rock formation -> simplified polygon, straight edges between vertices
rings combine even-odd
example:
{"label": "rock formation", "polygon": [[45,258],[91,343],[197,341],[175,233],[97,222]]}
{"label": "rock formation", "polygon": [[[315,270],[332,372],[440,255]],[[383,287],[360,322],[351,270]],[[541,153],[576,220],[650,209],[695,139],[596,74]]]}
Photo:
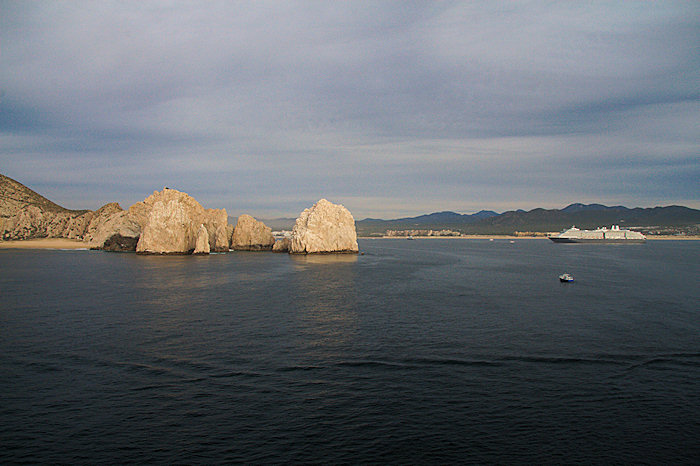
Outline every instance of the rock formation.
{"label": "rock formation", "polygon": [[90,248],[116,251],[134,251],[141,233],[141,226],[136,218],[127,211],[122,210],[118,203],[110,203],[95,211],[95,216],[88,226],[84,239],[88,243]]}
{"label": "rock formation", "polygon": [[188,194],[172,189],[165,188],[124,210],[116,203],[110,203],[93,212],[68,210],[52,202],[10,178],[0,175],[0,238],[6,240],[51,237],[71,238],[86,241],[91,248],[115,251],[134,250],[141,253],[169,254],[207,253],[211,251],[244,250],[273,250],[277,252],[306,253],[358,252],[354,219],[347,209],[322,199],[301,214],[294,226],[291,239],[275,240],[269,227],[249,215],[240,215],[234,229],[229,224],[225,209],[205,209]]}
{"label": "rock formation", "polygon": [[4,175],[0,175],[0,240],[16,240],[34,238],[57,237],[76,239],[81,239],[87,226],[93,217],[94,213],[87,210],[72,210],[66,209],[54,203],[18,182]]}
{"label": "rock formation", "polygon": [[216,233],[220,227],[226,228],[227,216],[225,209],[205,209],[193,198],[187,194],[173,189],[164,188],[161,192],[156,191],[141,203],[137,203],[129,209],[131,215],[139,219],[146,219],[142,226],[141,234],[136,248],[136,252],[156,254],[174,254],[191,253],[195,248],[199,226],[203,225],[207,232],[210,249],[216,249]]}
{"label": "rock formation", "polygon": [[193,252],[195,248],[200,226],[204,226],[207,233],[209,248],[215,251],[228,251],[227,225],[227,215],[225,209],[205,209],[191,196],[173,189],[166,188],[160,192],[156,191],[142,202],[137,202],[124,212],[116,203],[104,206],[101,210],[111,206],[109,215],[102,215],[88,227],[86,238],[92,248],[112,250],[127,250],[122,248],[130,247],[138,252],[157,254],[183,254]]}
{"label": "rock formation", "polygon": [[275,241],[275,242],[272,249],[273,252],[289,252],[291,242],[290,238],[285,237]]}
{"label": "rock formation", "polygon": [[116,252],[135,251],[138,240],[138,237],[123,236],[117,233],[108,238],[102,245],[101,247],[95,249],[100,249],[108,251]]}
{"label": "rock formation", "polygon": [[357,239],[354,219],[351,214],[344,206],[334,204],[322,198],[310,208],[304,210],[296,221],[292,233],[292,237],[289,252],[298,254],[319,253],[358,253]]}
{"label": "rock formation", "polygon": [[[225,209],[205,209],[195,200],[185,193],[166,188],[133,205],[126,212],[116,203],[110,203],[93,212],[88,210],[75,211],[66,209],[52,202],[18,182],[0,174],[0,240],[11,240],[37,238],[68,238],[86,241],[91,248],[115,251],[134,250],[146,253],[189,253],[195,250],[200,227],[204,227],[209,250],[224,251],[229,249],[228,218]],[[201,244],[200,251],[208,249]]]}
{"label": "rock formation", "polygon": [[224,251],[228,251],[230,246],[230,237],[228,234],[228,225],[223,225],[219,224],[215,232],[214,239],[214,251],[219,252]]}
{"label": "rock formation", "polygon": [[202,224],[198,230],[195,245],[194,254],[209,254],[210,252],[209,235],[205,226]]}
{"label": "rock formation", "polygon": [[271,250],[276,241],[271,233],[271,229],[263,223],[246,214],[244,214],[239,217],[231,238],[231,248],[235,250],[247,250],[252,251]]}

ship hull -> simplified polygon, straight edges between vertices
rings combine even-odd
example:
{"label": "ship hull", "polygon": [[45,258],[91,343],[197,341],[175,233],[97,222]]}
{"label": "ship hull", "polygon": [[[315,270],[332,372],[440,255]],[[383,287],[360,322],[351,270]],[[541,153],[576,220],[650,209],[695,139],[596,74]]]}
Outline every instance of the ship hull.
{"label": "ship hull", "polygon": [[645,243],[646,239],[591,239],[569,238],[553,237],[549,237],[550,240],[556,243],[594,243],[617,244],[624,244],[637,243],[635,244]]}

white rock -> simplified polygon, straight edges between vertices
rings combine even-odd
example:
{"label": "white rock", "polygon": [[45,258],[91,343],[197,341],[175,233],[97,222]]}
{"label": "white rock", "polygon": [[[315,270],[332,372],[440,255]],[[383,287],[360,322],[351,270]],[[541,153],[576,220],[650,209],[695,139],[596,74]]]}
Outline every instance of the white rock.
{"label": "white rock", "polygon": [[275,240],[270,228],[263,223],[246,214],[244,214],[239,217],[231,238],[231,248],[235,250],[269,250],[273,247]]}
{"label": "white rock", "polygon": [[195,248],[199,226],[204,225],[207,232],[210,249],[216,248],[216,233],[220,226],[225,227],[228,221],[225,209],[205,209],[193,198],[187,194],[173,189],[166,188],[159,192],[155,192],[141,203],[135,204],[129,208],[129,215],[137,219],[142,226],[142,232],[136,248],[137,252],[157,254],[180,254],[192,252]]}
{"label": "white rock", "polygon": [[310,208],[304,210],[296,221],[292,234],[290,249],[290,253],[302,254],[307,253],[358,253],[358,247],[354,218],[344,206],[334,204],[322,198]]}
{"label": "white rock", "polygon": [[275,242],[272,249],[273,252],[289,252],[291,242],[290,238],[285,238],[277,239]]}
{"label": "white rock", "polygon": [[214,251],[228,251],[230,244],[229,238],[231,237],[227,233],[227,225],[219,224],[217,228],[215,233],[214,244]]}
{"label": "white rock", "polygon": [[197,236],[195,245],[194,254],[209,254],[210,252],[209,235],[205,226],[202,224],[197,232]]}

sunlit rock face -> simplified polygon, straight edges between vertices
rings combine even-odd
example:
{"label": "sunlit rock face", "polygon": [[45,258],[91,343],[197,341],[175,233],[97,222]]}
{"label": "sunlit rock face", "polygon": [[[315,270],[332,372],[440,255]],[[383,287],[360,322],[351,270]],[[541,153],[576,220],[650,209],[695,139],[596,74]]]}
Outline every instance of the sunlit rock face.
{"label": "sunlit rock face", "polygon": [[344,206],[334,204],[322,198],[310,208],[304,210],[296,221],[292,234],[289,252],[297,254],[324,253],[358,253],[358,248],[354,218]]}
{"label": "sunlit rock face", "polygon": [[77,239],[82,240],[90,222],[96,213],[88,210],[72,210],[66,209],[54,203],[18,182],[10,178],[0,174],[0,240],[13,240],[48,237]]}
{"label": "sunlit rock face", "polygon": [[135,250],[136,245],[141,233],[141,227],[136,218],[131,215],[129,211],[125,211],[116,203],[110,203],[97,210],[86,231],[85,238],[91,248],[118,251]]}
{"label": "sunlit rock face", "polygon": [[209,254],[210,252],[209,235],[205,226],[202,224],[198,230],[195,245],[194,254]]}
{"label": "sunlit rock face", "polygon": [[220,227],[226,229],[227,215],[225,209],[205,209],[193,198],[187,194],[173,189],[164,188],[161,192],[156,191],[142,202],[135,204],[129,209],[130,215],[140,220],[142,226],[142,232],[135,250],[140,253],[163,254],[183,254],[190,253],[195,250],[199,227],[203,225],[206,230],[210,248],[216,248],[216,233]]}
{"label": "sunlit rock face", "polygon": [[290,247],[291,243],[291,239],[289,238],[282,238],[277,240],[276,240],[273,246],[272,251],[275,252],[281,252],[279,253],[286,252],[284,253],[289,252]]}
{"label": "sunlit rock face", "polygon": [[129,250],[150,253],[188,253],[194,250],[199,227],[203,224],[206,229],[210,250],[225,251],[229,248],[228,218],[225,209],[205,209],[195,200],[185,193],[166,188],[133,205],[126,212],[116,203],[107,204],[96,211],[66,209],[52,202],[18,182],[0,174],[0,239],[7,240],[51,237],[76,239],[86,241],[91,248],[118,251]]}
{"label": "sunlit rock face", "polygon": [[233,231],[231,239],[231,249],[238,250],[249,250],[254,251],[267,250],[271,250],[275,242],[271,229],[261,222],[246,214],[244,214],[239,217],[236,225]]}
{"label": "sunlit rock face", "polygon": [[[214,235],[214,243],[213,250],[219,252],[224,251],[228,251],[230,246],[230,237],[228,234],[228,227],[227,223],[225,224],[218,224],[217,228]],[[227,217],[224,209],[224,215],[226,223],[227,221]]]}

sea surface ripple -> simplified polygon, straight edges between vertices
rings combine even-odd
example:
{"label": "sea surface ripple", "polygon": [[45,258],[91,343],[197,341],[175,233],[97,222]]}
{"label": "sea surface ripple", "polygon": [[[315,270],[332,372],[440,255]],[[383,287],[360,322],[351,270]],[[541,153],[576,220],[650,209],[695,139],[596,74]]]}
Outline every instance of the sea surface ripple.
{"label": "sea surface ripple", "polygon": [[[700,266],[700,242],[663,241],[637,245],[558,245],[542,240],[412,240],[360,240],[361,256],[295,256],[260,253],[233,253],[199,257],[162,257],[87,251],[0,251],[0,463],[120,464],[305,463],[383,463],[696,464],[700,455]],[[565,271],[574,274],[576,282],[562,285],[556,277]]]}

